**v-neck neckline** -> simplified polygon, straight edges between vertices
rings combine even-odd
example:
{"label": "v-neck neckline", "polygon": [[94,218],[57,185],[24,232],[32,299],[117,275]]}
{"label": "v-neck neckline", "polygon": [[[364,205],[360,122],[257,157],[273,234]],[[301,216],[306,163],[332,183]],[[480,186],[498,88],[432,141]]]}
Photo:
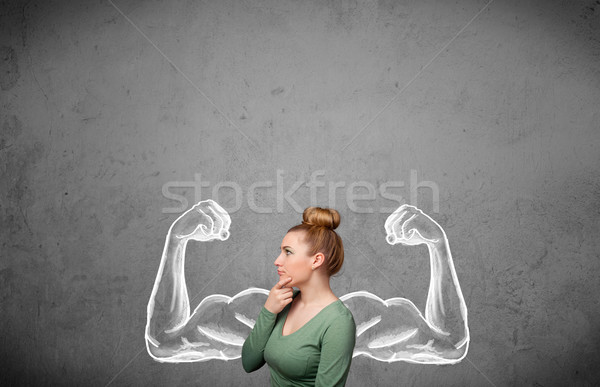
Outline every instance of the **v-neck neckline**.
{"label": "v-neck neckline", "polygon": [[[289,335],[283,335],[283,330],[285,326],[289,312],[291,308],[291,303],[283,319],[283,323],[280,330],[280,337],[288,337],[293,335],[301,330],[310,323],[314,320],[326,309],[337,302],[342,300],[338,299],[332,302],[321,309],[318,313],[305,323],[299,328],[293,332],[288,334]],[[296,293],[298,294],[301,292],[299,291]]]}

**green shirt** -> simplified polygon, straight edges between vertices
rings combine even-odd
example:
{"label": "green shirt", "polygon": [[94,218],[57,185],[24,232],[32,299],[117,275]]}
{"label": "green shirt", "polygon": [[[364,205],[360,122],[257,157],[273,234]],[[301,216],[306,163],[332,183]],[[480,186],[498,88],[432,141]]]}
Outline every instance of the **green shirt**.
{"label": "green shirt", "polygon": [[[263,306],[252,331],[243,344],[242,353],[242,363],[246,372],[252,372],[262,367],[266,363],[270,366],[271,386],[344,386],[350,369],[356,337],[356,327],[352,314],[339,299],[327,306],[298,330],[286,336],[282,336],[283,325],[291,306],[291,302],[278,314],[271,313]],[[293,289],[293,299],[301,291]]]}

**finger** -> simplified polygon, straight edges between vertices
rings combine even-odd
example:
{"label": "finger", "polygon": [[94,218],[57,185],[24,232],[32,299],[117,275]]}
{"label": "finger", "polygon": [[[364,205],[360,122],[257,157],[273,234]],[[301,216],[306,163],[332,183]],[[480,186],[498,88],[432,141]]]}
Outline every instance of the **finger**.
{"label": "finger", "polygon": [[402,223],[401,229],[402,233],[405,238],[410,238],[409,233],[409,231],[411,230],[411,226],[410,228],[409,223],[418,215],[416,214],[412,214],[407,220]]}
{"label": "finger", "polygon": [[[212,229],[214,225],[214,223],[211,217],[206,214],[202,209],[198,208],[195,209],[202,215],[202,217],[205,221],[207,220],[208,225],[202,224],[199,225],[199,228],[207,234],[209,234]],[[197,228],[195,231],[199,230]]]}
{"label": "finger", "polygon": [[396,219],[392,225],[392,230],[394,235],[401,239],[405,237],[401,225],[402,227],[403,221],[406,217],[408,213],[408,211],[403,211],[403,212],[399,214],[398,218]]}
{"label": "finger", "polygon": [[[214,220],[213,226],[211,232],[213,235],[217,235],[222,240],[226,240],[230,234],[228,230],[229,225],[226,223],[226,219],[224,218],[222,213],[213,206],[209,206],[206,211],[212,213]],[[230,224],[230,219],[228,215],[227,217]]]}
{"label": "finger", "polygon": [[214,201],[214,206],[210,206],[209,208],[215,216],[215,228],[213,232],[216,234],[218,234],[221,239],[224,240],[228,238],[230,234],[229,229],[231,223],[231,219],[226,211],[215,202]]}
{"label": "finger", "polygon": [[220,217],[223,223],[222,226],[227,229],[228,229],[231,223],[231,219],[227,211],[221,206],[216,202],[211,200],[210,205],[214,212],[216,214]]}
{"label": "finger", "polygon": [[284,288],[286,287],[279,289],[279,294],[282,294],[280,295],[285,296],[284,298],[293,294],[293,292],[292,288]]}
{"label": "finger", "polygon": [[386,237],[386,242],[387,240],[388,244],[392,245],[396,244],[396,241],[397,239],[395,235],[391,233],[389,233]]}
{"label": "finger", "polygon": [[384,226],[386,229],[391,228],[393,222],[397,219],[398,215],[404,211],[405,211],[404,206],[404,205],[398,208],[391,214],[387,218]]}
{"label": "finger", "polygon": [[283,279],[279,281],[277,285],[279,285],[279,287],[280,289],[284,287],[284,285],[291,281],[291,277],[289,277],[284,279]]}
{"label": "finger", "polygon": [[387,234],[394,232],[394,225],[403,218],[406,213],[406,210],[400,210],[400,208],[388,217],[386,221],[384,226]]}
{"label": "finger", "polygon": [[213,220],[211,232],[214,234],[218,233],[222,225],[222,221],[221,219],[215,211],[213,207],[209,206],[207,206],[204,211],[208,214],[210,214],[211,219]]}

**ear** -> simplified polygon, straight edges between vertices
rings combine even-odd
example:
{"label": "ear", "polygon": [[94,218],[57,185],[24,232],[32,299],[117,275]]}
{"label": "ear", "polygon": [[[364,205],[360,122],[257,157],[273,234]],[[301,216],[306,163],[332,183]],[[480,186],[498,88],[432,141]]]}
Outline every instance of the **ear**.
{"label": "ear", "polygon": [[314,265],[316,269],[317,268],[323,264],[325,259],[324,258],[324,254],[320,252],[313,256],[312,265]]}

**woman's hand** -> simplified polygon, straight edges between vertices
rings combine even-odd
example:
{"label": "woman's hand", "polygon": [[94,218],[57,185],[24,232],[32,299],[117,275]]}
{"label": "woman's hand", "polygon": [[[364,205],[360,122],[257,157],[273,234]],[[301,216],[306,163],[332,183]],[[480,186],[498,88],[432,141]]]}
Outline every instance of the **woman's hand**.
{"label": "woman's hand", "polygon": [[196,204],[190,209],[184,213],[172,224],[171,229],[172,234],[179,239],[187,240],[208,241],[217,239],[223,241],[229,238],[229,228],[231,221],[229,214],[216,202],[210,199],[207,199]]}
{"label": "woman's hand", "polygon": [[404,204],[397,209],[394,213],[389,216],[385,223],[385,227],[387,234],[386,239],[389,244],[393,245],[399,243],[406,245],[417,245],[422,244],[433,245],[445,241],[445,233],[439,224],[415,206]]}
{"label": "woman's hand", "polygon": [[272,313],[277,314],[283,310],[287,304],[289,304],[293,299],[293,292],[292,288],[283,287],[290,281],[291,281],[291,277],[288,277],[279,281],[270,291],[269,295],[265,304],[265,308]]}

